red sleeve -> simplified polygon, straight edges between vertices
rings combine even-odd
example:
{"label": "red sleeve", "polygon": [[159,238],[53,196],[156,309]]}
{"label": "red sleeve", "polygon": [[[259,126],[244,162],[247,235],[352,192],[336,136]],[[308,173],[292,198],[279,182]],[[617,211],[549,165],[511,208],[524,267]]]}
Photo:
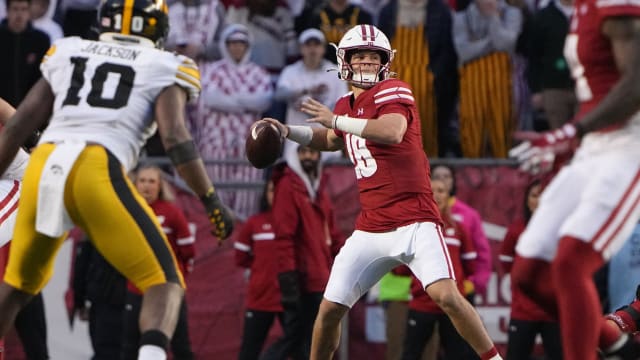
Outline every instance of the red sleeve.
{"label": "red sleeve", "polygon": [[234,243],[235,255],[235,264],[240,267],[244,267],[247,268],[251,267],[253,260],[252,248],[253,244],[252,236],[253,234],[253,224],[255,216],[249,218],[243,225],[238,234]]}
{"label": "red sleeve", "polygon": [[602,23],[606,18],[611,17],[623,16],[627,17],[640,17],[640,6],[632,5],[632,1],[628,0],[595,0],[595,6],[597,13],[598,23]]}
{"label": "red sleeve", "polygon": [[278,264],[277,268],[279,273],[287,271],[296,270],[297,268],[295,253],[295,237],[301,221],[299,213],[296,206],[295,196],[295,192],[291,190],[292,186],[286,176],[279,181],[275,188],[272,211],[274,225]]}
{"label": "red sleeve", "polygon": [[525,228],[518,223],[514,223],[509,226],[501,247],[499,257],[502,270],[505,273],[510,273],[513,263],[515,256],[515,250],[518,239],[524,229]]}
{"label": "red sleeve", "polygon": [[381,87],[377,89],[375,94],[372,96],[379,115],[386,113],[383,109],[390,105],[402,105],[407,108],[415,106],[415,100],[410,85],[398,79],[386,80]]}
{"label": "red sleeve", "polygon": [[189,261],[195,257],[195,236],[191,232],[186,218],[180,208],[174,205],[171,205],[172,210],[171,225],[175,235],[176,241],[176,246],[178,254],[176,254],[180,261],[184,263]]}
{"label": "red sleeve", "polygon": [[399,114],[405,116],[409,122],[411,118],[410,113],[410,109],[407,105],[400,103],[390,103],[381,107],[378,111],[378,116],[389,114]]}
{"label": "red sleeve", "polygon": [[465,278],[466,278],[475,273],[477,254],[474,243],[471,238],[466,228],[460,224],[456,224],[457,229],[460,237],[461,243],[461,257],[464,270]]}

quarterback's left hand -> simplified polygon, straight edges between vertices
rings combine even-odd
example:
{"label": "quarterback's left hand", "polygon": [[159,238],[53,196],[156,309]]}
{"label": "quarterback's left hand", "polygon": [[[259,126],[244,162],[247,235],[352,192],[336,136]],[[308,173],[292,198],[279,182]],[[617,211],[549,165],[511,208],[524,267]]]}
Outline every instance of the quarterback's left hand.
{"label": "quarterback's left hand", "polygon": [[333,128],[333,124],[335,115],[328,107],[314,99],[309,98],[302,103],[301,111],[307,114],[312,116],[312,118],[305,120],[309,123],[318,123],[329,129]]}
{"label": "quarterback's left hand", "polygon": [[516,132],[513,137],[524,141],[519,145],[513,148],[509,152],[509,156],[517,159],[521,163],[520,170],[536,175],[551,170],[557,155],[565,154],[571,152],[574,148],[578,140],[576,128],[573,124],[567,124],[558,129],[542,133],[528,132]]}

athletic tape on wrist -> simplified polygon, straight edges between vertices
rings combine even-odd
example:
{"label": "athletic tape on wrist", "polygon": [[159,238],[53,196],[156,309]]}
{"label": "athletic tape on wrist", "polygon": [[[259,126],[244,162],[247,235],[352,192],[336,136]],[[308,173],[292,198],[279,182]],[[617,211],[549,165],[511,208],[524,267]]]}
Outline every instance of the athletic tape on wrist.
{"label": "athletic tape on wrist", "polygon": [[333,128],[352,134],[356,135],[361,137],[364,129],[368,121],[365,119],[354,118],[343,115],[335,115],[333,121]]}
{"label": "athletic tape on wrist", "polygon": [[287,138],[300,144],[306,146],[310,144],[312,140],[313,135],[313,131],[311,127],[307,126],[297,126],[288,126],[289,131]]}

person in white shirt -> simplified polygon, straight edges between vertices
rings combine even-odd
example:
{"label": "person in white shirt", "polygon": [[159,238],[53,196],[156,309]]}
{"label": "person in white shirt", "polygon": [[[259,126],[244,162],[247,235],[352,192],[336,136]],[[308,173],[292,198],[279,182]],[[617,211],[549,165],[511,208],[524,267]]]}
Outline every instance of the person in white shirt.
{"label": "person in white shirt", "polygon": [[[346,83],[338,78],[337,73],[331,70],[337,69],[337,65],[325,59],[326,41],[324,35],[320,30],[311,28],[302,32],[298,39],[302,59],[284,68],[279,78],[276,89],[275,99],[287,102],[287,109],[285,121],[287,125],[309,125],[305,120],[310,117],[300,110],[302,102],[309,98],[316,100],[331,108],[333,107],[338,98],[348,91]],[[288,140],[285,144],[284,157],[296,156],[297,144]],[[323,158],[332,157],[333,153],[324,153]]]}

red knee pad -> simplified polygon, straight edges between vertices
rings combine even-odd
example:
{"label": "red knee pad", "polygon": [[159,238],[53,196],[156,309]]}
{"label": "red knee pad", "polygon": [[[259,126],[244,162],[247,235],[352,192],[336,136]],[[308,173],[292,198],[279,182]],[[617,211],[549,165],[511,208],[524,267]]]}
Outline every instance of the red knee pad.
{"label": "red knee pad", "polygon": [[622,331],[626,333],[635,333],[640,327],[640,300],[636,299],[629,305],[622,308],[611,314],[606,315],[605,318],[612,321],[617,324]]}

